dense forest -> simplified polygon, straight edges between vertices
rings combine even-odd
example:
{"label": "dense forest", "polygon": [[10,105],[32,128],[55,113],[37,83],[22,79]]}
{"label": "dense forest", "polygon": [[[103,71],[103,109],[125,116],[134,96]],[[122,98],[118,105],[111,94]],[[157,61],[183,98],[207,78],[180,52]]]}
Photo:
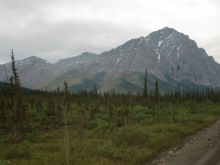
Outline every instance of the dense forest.
{"label": "dense forest", "polygon": [[211,87],[207,87],[199,90],[193,83],[186,92],[177,84],[175,89],[166,92],[161,94],[157,78],[155,81],[155,90],[149,92],[147,86],[147,70],[145,75],[143,91],[138,93],[118,93],[113,90],[103,93],[99,93],[95,85],[93,91],[88,91],[68,92],[68,84],[64,82],[65,90],[60,91],[59,87],[54,91],[29,90],[22,88],[16,68],[14,56],[12,51],[11,57],[12,63],[13,77],[9,78],[9,84],[1,84],[0,95],[0,164],[79,164],[146,164],[163,152],[181,144],[186,137],[211,124],[220,117],[220,92],[215,90]]}

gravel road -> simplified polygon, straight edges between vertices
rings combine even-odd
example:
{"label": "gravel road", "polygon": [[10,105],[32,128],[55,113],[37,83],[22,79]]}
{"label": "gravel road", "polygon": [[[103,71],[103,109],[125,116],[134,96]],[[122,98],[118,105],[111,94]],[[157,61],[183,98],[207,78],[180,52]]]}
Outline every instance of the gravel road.
{"label": "gravel road", "polygon": [[220,165],[220,118],[215,124],[206,129],[202,131],[198,134],[191,137],[191,139],[186,142],[182,148],[178,150],[175,149],[166,154],[165,154],[161,157],[153,162],[152,165]]}

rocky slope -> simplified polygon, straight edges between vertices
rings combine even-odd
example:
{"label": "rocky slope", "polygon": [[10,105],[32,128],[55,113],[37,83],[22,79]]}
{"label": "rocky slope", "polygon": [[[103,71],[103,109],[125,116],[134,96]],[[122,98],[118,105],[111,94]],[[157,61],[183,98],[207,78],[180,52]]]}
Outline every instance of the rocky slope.
{"label": "rocky slope", "polygon": [[[17,71],[19,75],[22,86],[31,88],[48,80],[52,78],[56,75],[54,71],[54,66],[45,60],[33,56],[22,60],[16,61],[16,65]],[[0,81],[7,81],[5,73],[4,66],[2,65],[0,65]],[[6,71],[8,75],[8,79],[9,78],[12,76],[11,63],[6,63],[8,64],[5,64]]]}
{"label": "rocky slope", "polygon": [[[220,70],[220,65],[210,56],[208,56],[204,49],[198,47],[196,43],[187,36],[171,28],[166,27],[150,34],[146,37],[142,37],[135,39],[133,39],[116,48],[102,53],[98,55],[91,53],[84,53],[78,56],[60,60],[53,64],[47,62],[36,57],[31,57],[17,62],[16,65],[23,86],[33,88],[53,89],[58,86],[61,86],[64,80],[68,80],[73,89],[91,89],[95,83],[101,91],[106,91],[114,88],[122,91],[126,91],[130,90],[139,91],[142,89],[145,70],[147,69],[149,74],[149,87],[153,86],[156,77],[158,78],[163,89],[166,90],[175,86],[177,82],[184,84],[193,84],[217,87],[220,87],[220,77],[218,73]],[[3,66],[0,65],[0,81],[4,81],[6,80]],[[7,71],[11,76],[10,63],[6,64]]]}

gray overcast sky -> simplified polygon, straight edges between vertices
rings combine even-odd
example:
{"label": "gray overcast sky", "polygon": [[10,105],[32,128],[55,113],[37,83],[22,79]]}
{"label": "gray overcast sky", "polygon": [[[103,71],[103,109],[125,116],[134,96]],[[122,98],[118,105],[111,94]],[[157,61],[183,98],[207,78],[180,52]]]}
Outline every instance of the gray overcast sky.
{"label": "gray overcast sky", "polygon": [[208,54],[213,56],[217,62],[220,62],[220,0],[0,0],[0,64],[10,61],[10,49],[14,48],[15,58],[18,60],[34,55],[52,62],[68,57],[75,56],[87,51],[87,52],[100,53],[111,49],[122,44],[127,41],[133,38],[137,38],[141,36],[146,36],[150,33],[168,26],[190,36],[190,38],[196,41],[198,46],[204,48]]}

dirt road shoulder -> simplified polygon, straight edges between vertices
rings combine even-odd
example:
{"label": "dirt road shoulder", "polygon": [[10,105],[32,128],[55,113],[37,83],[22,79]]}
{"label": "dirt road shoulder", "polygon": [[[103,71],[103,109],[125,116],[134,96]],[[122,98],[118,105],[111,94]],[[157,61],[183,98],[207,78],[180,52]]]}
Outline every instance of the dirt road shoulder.
{"label": "dirt road shoulder", "polygon": [[193,139],[189,142],[185,144],[184,145],[180,150],[171,151],[163,157],[161,157],[159,161],[155,162],[155,161],[151,164],[156,165],[156,164],[161,165],[220,165],[220,119],[218,120],[217,120],[215,124],[206,129],[197,135],[195,135]]}

